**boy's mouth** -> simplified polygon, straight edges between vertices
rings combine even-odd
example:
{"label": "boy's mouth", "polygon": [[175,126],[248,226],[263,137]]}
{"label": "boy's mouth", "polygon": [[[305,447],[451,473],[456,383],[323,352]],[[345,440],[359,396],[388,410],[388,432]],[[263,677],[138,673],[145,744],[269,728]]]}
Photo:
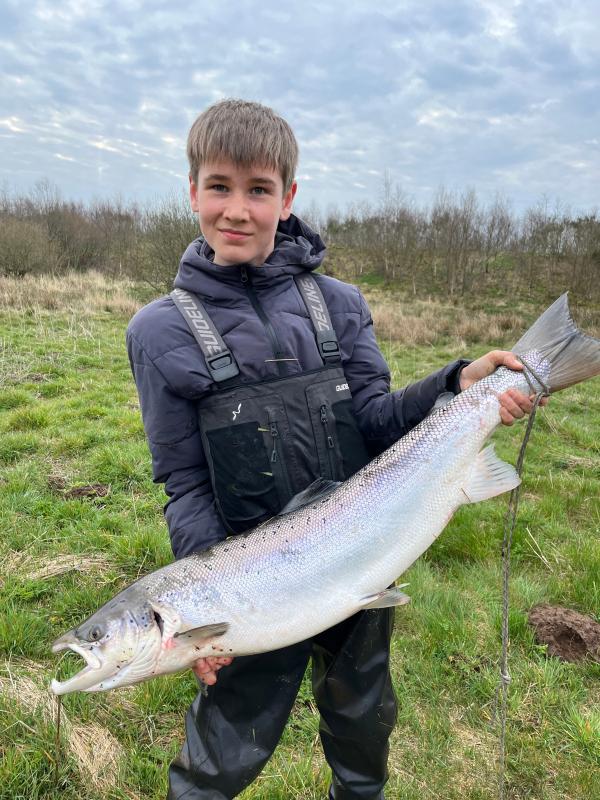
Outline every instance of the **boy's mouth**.
{"label": "boy's mouth", "polygon": [[221,229],[220,231],[224,237],[233,241],[239,241],[244,239],[250,236],[250,234],[245,232],[238,231],[233,229]]}

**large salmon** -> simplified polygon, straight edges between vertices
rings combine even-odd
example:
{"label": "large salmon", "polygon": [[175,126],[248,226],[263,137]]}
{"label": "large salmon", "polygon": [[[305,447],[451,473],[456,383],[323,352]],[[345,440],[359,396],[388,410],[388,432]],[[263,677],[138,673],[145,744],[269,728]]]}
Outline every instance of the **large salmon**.
{"label": "large salmon", "polygon": [[581,333],[571,320],[565,294],[548,309],[512,349],[524,361],[523,373],[501,368],[429,416],[413,430],[343,484],[314,483],[278,515],[244,535],[231,537],[206,551],[184,558],[135,581],[84,622],[54,642],[54,652],[69,648],[84,657],[87,666],[68,680],[51,682],[54,693],[107,690],[187,668],[199,657],[214,655],[237,656],[276,649],[310,637],[362,609],[402,604],[408,599],[398,588],[388,588],[435,540],[460,505],[480,501],[514,488],[520,481],[513,467],[499,459],[485,442],[500,422],[498,395],[512,387],[524,392],[541,390],[556,391],[600,373],[600,341]]}

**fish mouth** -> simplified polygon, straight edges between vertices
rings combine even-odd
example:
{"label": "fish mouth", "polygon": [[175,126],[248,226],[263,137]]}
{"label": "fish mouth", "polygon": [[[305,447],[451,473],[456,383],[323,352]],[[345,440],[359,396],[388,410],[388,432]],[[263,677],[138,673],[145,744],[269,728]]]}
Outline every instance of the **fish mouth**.
{"label": "fish mouth", "polygon": [[88,648],[83,647],[78,643],[70,638],[68,633],[67,635],[56,640],[52,646],[52,651],[56,653],[66,650],[71,650],[83,658],[86,663],[86,666],[70,678],[62,682],[55,679],[51,681],[51,690],[56,695],[61,695],[72,691],[79,690],[85,691],[96,685],[102,679],[103,675],[98,674],[102,666],[102,662],[95,653]]}

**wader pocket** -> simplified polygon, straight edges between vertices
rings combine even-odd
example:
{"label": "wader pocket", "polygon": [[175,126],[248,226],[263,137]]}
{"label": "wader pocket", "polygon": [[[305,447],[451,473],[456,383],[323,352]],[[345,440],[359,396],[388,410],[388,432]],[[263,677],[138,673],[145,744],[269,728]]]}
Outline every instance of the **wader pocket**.
{"label": "wader pocket", "polygon": [[312,385],[305,390],[311,418],[321,473],[323,477],[333,480],[346,480],[370,460],[365,445],[352,412],[352,402],[348,385],[344,378],[337,377]]}
{"label": "wader pocket", "polygon": [[258,398],[242,398],[238,395],[232,403],[222,396],[218,404],[202,407],[199,414],[200,426],[217,506],[231,532],[238,533],[245,531],[277,513],[293,496],[288,473],[288,453],[289,429],[282,400],[276,394]]}
{"label": "wader pocket", "polygon": [[364,466],[369,460],[369,455],[363,438],[359,431],[353,412],[351,397],[332,403],[332,411],[334,416],[339,446],[341,453],[344,476],[347,479]]}

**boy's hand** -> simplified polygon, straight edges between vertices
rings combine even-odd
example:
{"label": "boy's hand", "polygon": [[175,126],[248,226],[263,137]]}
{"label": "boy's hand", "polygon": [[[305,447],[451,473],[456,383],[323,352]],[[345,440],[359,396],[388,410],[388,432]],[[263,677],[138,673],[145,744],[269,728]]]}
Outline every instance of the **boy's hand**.
{"label": "boy's hand", "polygon": [[217,673],[222,667],[231,664],[233,659],[230,657],[209,657],[197,659],[192,668],[197,677],[207,685],[214,685],[217,680]]}
{"label": "boy's hand", "polygon": [[[494,372],[500,365],[518,371],[522,371],[523,365],[513,353],[509,351],[493,350],[462,369],[459,382],[461,391],[468,389],[471,385]],[[512,425],[514,421],[531,412],[533,405],[534,394],[530,397],[516,389],[511,389],[498,396],[501,405],[500,412],[502,423],[506,425]],[[540,405],[545,405],[548,398],[543,398]]]}

